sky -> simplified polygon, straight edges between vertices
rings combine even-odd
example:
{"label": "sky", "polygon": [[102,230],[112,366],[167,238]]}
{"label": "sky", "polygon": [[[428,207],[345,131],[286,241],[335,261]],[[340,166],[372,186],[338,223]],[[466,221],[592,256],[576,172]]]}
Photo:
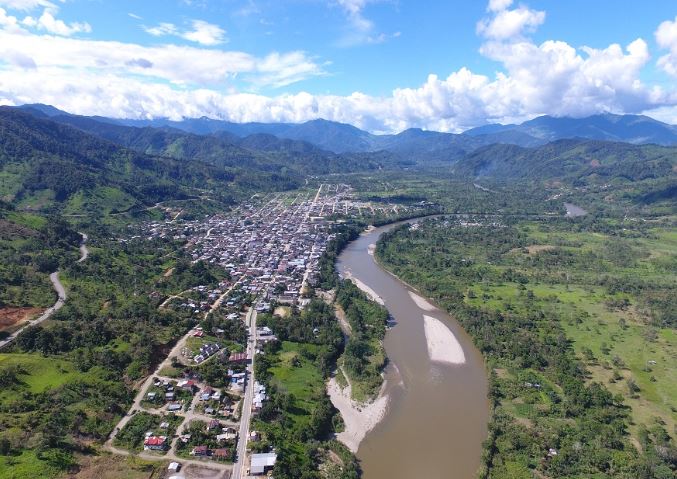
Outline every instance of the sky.
{"label": "sky", "polygon": [[124,118],[183,118],[204,116],[237,122],[301,122],[319,118],[348,123],[376,133],[398,132],[411,127],[454,132],[489,123],[514,123],[542,115],[581,117],[603,112],[645,114],[673,124],[677,123],[677,0],[190,0],[0,0],[0,104],[46,103],[73,113]]}

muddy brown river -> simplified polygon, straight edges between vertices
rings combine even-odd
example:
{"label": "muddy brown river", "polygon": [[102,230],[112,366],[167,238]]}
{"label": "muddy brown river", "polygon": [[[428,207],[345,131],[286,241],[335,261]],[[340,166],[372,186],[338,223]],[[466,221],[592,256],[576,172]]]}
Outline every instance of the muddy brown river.
{"label": "muddy brown river", "polygon": [[[394,321],[393,327],[387,332],[384,343],[390,363],[385,372],[388,408],[383,419],[366,437],[360,445],[357,455],[361,462],[365,479],[473,479],[480,463],[482,443],[486,438],[489,407],[487,396],[487,379],[482,356],[473,344],[471,339],[454,319],[440,309],[432,309],[411,297],[413,290],[384,270],[374,261],[373,247],[382,233],[396,226],[388,225],[365,233],[347,247],[339,257],[337,265],[342,277],[350,274],[370,287],[384,302]],[[424,315],[440,321],[451,330],[463,352],[464,362],[460,365],[456,350],[456,364],[431,361],[424,325]],[[436,330],[428,330],[429,339]]]}

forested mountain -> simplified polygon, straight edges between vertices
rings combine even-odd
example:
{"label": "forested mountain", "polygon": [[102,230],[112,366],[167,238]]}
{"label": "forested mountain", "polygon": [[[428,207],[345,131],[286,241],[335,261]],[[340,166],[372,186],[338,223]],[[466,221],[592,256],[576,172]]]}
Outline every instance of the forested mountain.
{"label": "forested mountain", "polygon": [[269,133],[255,133],[242,137],[226,131],[204,134],[196,134],[169,127],[136,127],[120,125],[106,119],[73,115],[46,107],[33,105],[21,108],[34,115],[43,116],[47,112],[49,120],[72,126],[125,147],[150,155],[168,156],[177,159],[201,161],[221,167],[240,168],[270,172],[295,171],[297,175],[334,173],[373,169],[396,164],[399,160],[394,156],[364,152],[339,154],[324,150],[317,146],[299,139],[280,138]]}
{"label": "forested mountain", "polygon": [[260,134],[240,138],[224,132],[211,135],[196,135],[169,128],[135,128],[64,113],[50,107],[20,109],[0,107],[0,197],[27,208],[42,209],[61,205],[68,213],[95,212],[100,214],[123,211],[141,205],[149,206],[157,202],[198,196],[207,191],[225,200],[241,192],[285,189],[299,186],[306,175],[368,170],[396,165],[393,156],[385,153],[357,153],[340,155],[322,150],[308,143]]}
{"label": "forested mountain", "polygon": [[151,157],[122,147],[72,128],[13,109],[2,107],[0,111],[0,197],[33,209],[47,208],[57,204],[73,206],[88,204],[93,211],[110,212],[139,204],[149,204],[170,199],[185,199],[197,190],[230,183],[236,178],[233,173],[199,162],[188,164],[171,159]]}
{"label": "forested mountain", "polygon": [[577,140],[559,140],[534,148],[525,148],[513,145],[496,144],[478,150],[468,155],[455,166],[455,171],[463,176],[490,177],[505,179],[546,179],[579,180],[585,179],[607,181],[615,178],[636,181],[652,178],[664,178],[675,175],[675,166],[677,162],[677,148],[652,145],[637,145],[581,139]]}
{"label": "forested mountain", "polygon": [[[214,181],[236,182],[245,189],[282,189],[300,184],[305,176],[415,166],[419,168],[450,167],[460,176],[598,182],[619,179],[631,181],[673,177],[677,154],[677,147],[643,145],[576,138],[557,140],[547,143],[522,130],[492,125],[462,135],[411,129],[392,135],[373,135],[348,125],[318,120],[300,125],[275,125],[276,134],[316,138],[320,143],[343,144],[345,149],[379,149],[349,153],[333,153],[302,139],[291,139],[268,133],[255,133],[242,137],[227,131],[196,135],[167,125],[161,128],[124,126],[108,119],[72,115],[44,105],[29,105],[21,108],[35,117],[35,125],[61,123],[60,130],[53,126],[52,143],[65,142],[70,147],[94,141],[87,133],[116,144],[107,143],[100,150],[100,158],[114,157],[124,150],[129,155],[172,168],[173,176],[162,173],[162,181],[183,181],[182,176],[190,180],[184,186],[205,186]],[[593,124],[592,117],[586,120],[557,119],[543,117],[524,124],[529,132],[544,135],[545,125],[569,126],[569,131],[583,131],[585,124]],[[673,127],[639,116],[633,124],[628,116],[620,117],[596,116],[598,125],[607,125],[614,121],[618,131],[623,128],[637,132],[640,127],[661,125],[666,131]],[[35,191],[44,183],[32,181],[12,193],[21,200],[24,191]],[[226,125],[212,120],[185,120],[193,125]],[[73,193],[58,186],[57,201]],[[193,179],[195,168],[210,180]],[[75,185],[83,172],[78,172],[67,184]],[[5,108],[5,112],[15,111],[25,123],[27,115],[20,116],[20,110]],[[238,127],[255,129],[264,124],[247,124]],[[71,139],[72,135],[80,135],[84,140]],[[176,168],[185,163],[185,171]],[[134,155],[123,148],[134,150]],[[18,183],[10,181],[14,188]]]}
{"label": "forested mountain", "polygon": [[[236,157],[241,161],[251,161],[256,155],[250,150],[258,150],[258,142],[253,140],[239,141],[249,136],[271,135],[281,139],[300,141],[312,144],[319,150],[311,154],[316,157],[320,151],[341,153],[387,151],[397,156],[400,161],[423,163],[451,163],[481,148],[499,143],[527,147],[541,146],[556,140],[576,138],[637,144],[677,145],[677,127],[644,116],[603,114],[577,119],[542,116],[518,125],[491,124],[469,130],[461,134],[445,133],[412,128],[396,134],[376,135],[347,124],[319,119],[299,124],[283,123],[238,123],[202,118],[173,121],[164,119],[146,120],[125,120],[96,117],[85,117],[68,114],[48,105],[25,105],[20,108],[49,117],[56,121],[70,124],[118,143],[151,154],[162,154],[182,158],[187,157],[213,162],[215,157]],[[186,132],[193,135],[180,142],[176,139]],[[288,145],[274,147],[276,151],[288,151]],[[267,138],[264,150],[270,152],[271,139]],[[294,155],[310,152],[305,146],[303,151],[294,150]],[[272,158],[263,158],[264,162],[276,161]],[[123,127],[136,127],[131,132]],[[240,147],[251,151],[238,150],[234,147]],[[295,159],[287,157],[286,163]],[[303,158],[306,168],[308,158]],[[160,136],[158,129],[165,132]]]}
{"label": "forested mountain", "polygon": [[[677,127],[664,123],[643,115],[627,115],[601,114],[579,119],[542,116],[518,125],[504,125],[492,124],[470,130],[464,133],[472,136],[506,134],[523,134],[546,142],[568,138],[581,138],[642,144],[677,145]],[[504,141],[508,143],[516,143],[512,141]]]}

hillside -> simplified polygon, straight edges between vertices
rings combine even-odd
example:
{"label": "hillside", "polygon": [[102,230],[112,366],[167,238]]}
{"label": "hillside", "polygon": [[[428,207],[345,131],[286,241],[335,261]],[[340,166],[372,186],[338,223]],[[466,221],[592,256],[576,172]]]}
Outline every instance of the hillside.
{"label": "hillside", "polygon": [[675,166],[677,162],[677,148],[651,145],[637,145],[589,140],[559,140],[536,148],[525,148],[513,145],[496,144],[480,149],[466,157],[456,165],[455,172],[463,176],[500,178],[509,180],[522,179],[554,179],[593,182],[609,181],[614,179],[632,181],[670,177],[675,175]]}
{"label": "hillside", "polygon": [[506,134],[524,134],[546,142],[568,138],[580,138],[641,144],[677,145],[677,127],[664,123],[643,115],[625,115],[602,114],[578,119],[561,117],[542,116],[518,125],[503,125],[493,124],[469,130],[465,133],[472,136]]}
{"label": "hillside", "polygon": [[232,173],[198,162],[187,165],[173,159],[152,157],[127,149],[72,128],[13,109],[2,107],[0,111],[0,198],[29,209],[42,210],[57,207],[67,209],[73,212],[109,213],[126,209],[138,204],[147,205],[170,199],[184,199],[194,194],[197,188],[223,187],[236,178]]}
{"label": "hillside", "polygon": [[[44,116],[47,110],[49,120],[72,126],[91,134],[145,154],[163,156],[184,160],[195,160],[226,168],[243,168],[279,174],[290,170],[297,176],[347,172],[380,168],[388,164],[397,165],[398,159],[380,154],[370,155],[363,152],[339,154],[324,150],[319,146],[297,139],[276,136],[267,132],[252,133],[242,137],[224,130],[197,134],[167,126],[125,126],[108,119],[73,115],[43,106],[30,105],[21,108],[36,116]],[[201,123],[207,120],[199,119],[193,122]]]}

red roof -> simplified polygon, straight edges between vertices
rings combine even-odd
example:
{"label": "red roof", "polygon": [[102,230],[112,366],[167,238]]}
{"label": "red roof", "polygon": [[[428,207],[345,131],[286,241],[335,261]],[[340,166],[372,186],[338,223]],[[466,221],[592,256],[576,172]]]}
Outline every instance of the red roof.
{"label": "red roof", "polygon": [[229,361],[243,361],[247,360],[247,354],[245,353],[232,353],[229,358]]}
{"label": "red roof", "polygon": [[153,436],[149,436],[144,442],[144,446],[160,446],[164,444],[166,440],[164,437]]}
{"label": "red roof", "polygon": [[220,457],[227,457],[229,454],[229,450],[224,448],[220,448],[222,449],[215,449],[213,452],[213,456]]}

